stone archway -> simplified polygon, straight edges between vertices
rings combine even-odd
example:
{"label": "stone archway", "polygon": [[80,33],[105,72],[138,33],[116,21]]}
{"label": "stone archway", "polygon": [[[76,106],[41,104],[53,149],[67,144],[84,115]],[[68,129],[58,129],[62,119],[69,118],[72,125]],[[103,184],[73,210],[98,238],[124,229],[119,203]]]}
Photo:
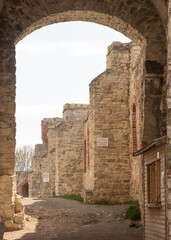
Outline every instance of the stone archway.
{"label": "stone archway", "polygon": [[[149,91],[154,88],[151,85],[146,89],[149,83],[157,82],[157,85],[164,73],[164,67],[166,60],[166,36],[163,15],[160,14],[160,8],[155,8],[151,1],[144,0],[138,1],[129,0],[123,1],[112,0],[106,1],[93,0],[88,1],[80,0],[75,1],[71,0],[62,1],[30,0],[18,1],[12,0],[0,5],[0,43],[1,47],[0,52],[0,95],[1,101],[0,106],[1,110],[0,121],[0,177],[4,184],[9,186],[8,190],[3,188],[0,194],[0,199],[2,203],[0,210],[3,210],[2,216],[13,221],[14,207],[9,216],[6,216],[5,203],[13,204],[13,199],[8,196],[13,196],[14,155],[15,149],[15,59],[15,44],[26,35],[39,28],[49,24],[60,22],[81,20],[93,22],[108,26],[123,33],[130,38],[140,46],[146,62],[146,70],[141,70],[147,73],[141,83],[145,85],[146,93],[146,98],[148,101],[144,100],[144,94],[142,103],[146,109],[145,114],[151,113],[154,119],[153,129],[159,126],[162,119],[158,116],[161,115],[160,104],[165,94],[163,86],[164,82],[160,86],[160,90],[156,89],[157,93],[158,105],[155,112],[152,112],[155,102],[153,91]],[[144,137],[144,142],[146,142],[162,133],[153,131],[149,135],[149,131],[146,132],[147,136]],[[148,108],[148,102],[153,97],[154,103]],[[4,200],[4,190],[6,191],[7,199]],[[144,118],[145,122],[148,127],[148,118]],[[161,70],[157,71],[159,65]]]}
{"label": "stone archway", "polygon": [[25,181],[21,183],[19,187],[20,191],[20,193],[19,194],[24,197],[28,197],[29,196],[28,191],[28,180],[25,180]]}

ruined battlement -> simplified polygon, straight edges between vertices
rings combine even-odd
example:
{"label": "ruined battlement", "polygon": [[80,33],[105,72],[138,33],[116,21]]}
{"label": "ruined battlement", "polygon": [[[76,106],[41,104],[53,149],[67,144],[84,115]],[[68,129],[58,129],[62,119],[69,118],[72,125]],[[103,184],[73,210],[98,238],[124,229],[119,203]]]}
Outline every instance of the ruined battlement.
{"label": "ruined battlement", "polygon": [[88,113],[89,107],[89,105],[87,104],[65,104],[63,108],[63,117],[64,121],[68,120],[73,121],[77,121],[85,118]]}
{"label": "ruined battlement", "polygon": [[41,122],[41,136],[43,143],[47,143],[48,141],[47,135],[48,131],[48,128],[55,128],[55,126],[59,124],[62,120],[61,118],[44,118]]}
{"label": "ruined battlement", "polygon": [[125,63],[125,61],[128,61],[130,56],[130,49],[131,49],[133,45],[132,42],[130,43],[112,42],[112,44],[108,46],[108,52],[106,58],[106,68],[109,69],[118,70],[118,64],[123,63],[121,62]]}
{"label": "ruined battlement", "polygon": [[46,143],[44,144],[37,144],[35,145],[35,149],[34,156],[39,156],[40,155],[41,156],[46,153],[48,148],[48,144]]}

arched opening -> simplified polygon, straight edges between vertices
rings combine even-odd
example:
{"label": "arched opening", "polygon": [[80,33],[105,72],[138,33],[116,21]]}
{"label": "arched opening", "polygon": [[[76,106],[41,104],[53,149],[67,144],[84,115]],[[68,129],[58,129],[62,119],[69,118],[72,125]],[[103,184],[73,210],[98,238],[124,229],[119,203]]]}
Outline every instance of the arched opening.
{"label": "arched opening", "polygon": [[29,196],[28,192],[29,192],[28,186],[28,182],[22,185],[22,196],[24,197],[28,197]]}

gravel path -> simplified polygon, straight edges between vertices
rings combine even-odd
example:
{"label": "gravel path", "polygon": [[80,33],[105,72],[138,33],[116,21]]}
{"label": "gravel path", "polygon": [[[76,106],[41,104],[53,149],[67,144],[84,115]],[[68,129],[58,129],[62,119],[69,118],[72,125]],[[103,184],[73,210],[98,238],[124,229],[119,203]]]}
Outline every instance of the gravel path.
{"label": "gravel path", "polygon": [[126,210],[128,206],[115,205],[113,206],[106,206],[86,204],[71,200],[67,200],[58,198],[41,199],[25,198],[24,197],[23,202],[25,206],[26,222],[24,230],[13,232],[5,233],[4,238],[6,240],[14,240],[18,239],[27,240],[142,240],[142,227],[137,228],[133,228],[129,227],[131,221],[124,218]]}

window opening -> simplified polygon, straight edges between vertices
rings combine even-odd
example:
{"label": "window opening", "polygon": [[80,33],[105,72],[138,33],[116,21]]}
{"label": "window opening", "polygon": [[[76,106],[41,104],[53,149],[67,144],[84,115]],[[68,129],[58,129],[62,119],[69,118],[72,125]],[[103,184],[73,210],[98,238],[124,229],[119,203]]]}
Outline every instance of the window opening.
{"label": "window opening", "polygon": [[148,203],[159,204],[161,204],[161,177],[160,170],[161,172],[160,160],[158,160],[154,162],[147,165],[147,187]]}

